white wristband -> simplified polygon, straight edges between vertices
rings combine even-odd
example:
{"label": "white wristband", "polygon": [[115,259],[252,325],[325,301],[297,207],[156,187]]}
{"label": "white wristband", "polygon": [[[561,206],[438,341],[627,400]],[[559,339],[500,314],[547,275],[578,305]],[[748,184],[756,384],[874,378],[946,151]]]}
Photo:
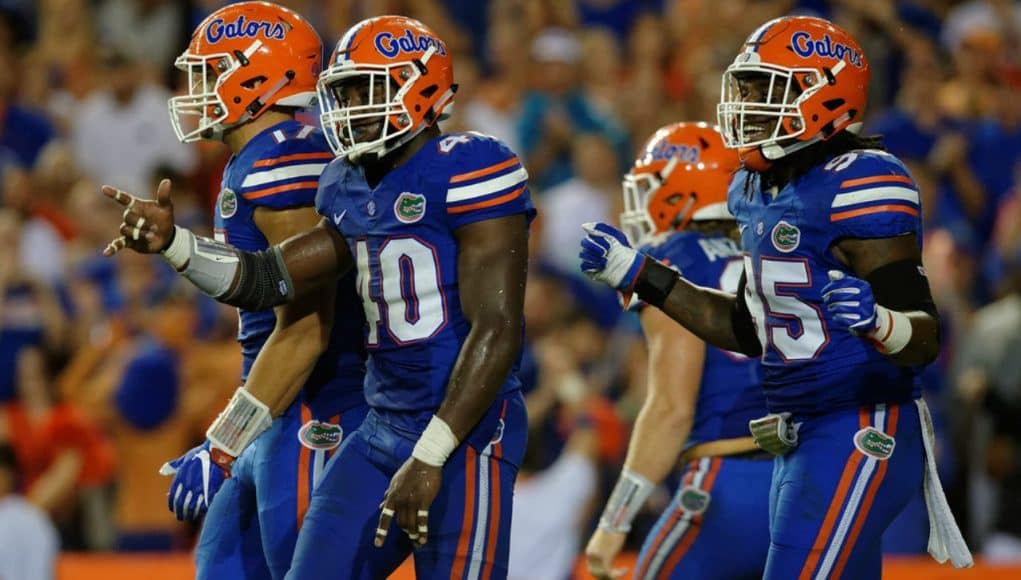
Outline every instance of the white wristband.
{"label": "white wristband", "polygon": [[272,423],[272,419],[269,407],[254,396],[243,387],[239,387],[225,409],[219,415],[209,428],[206,433],[211,445],[220,449],[234,457],[238,457],[245,448],[259,435],[270,427]]}
{"label": "white wristband", "polygon": [[627,533],[631,528],[631,524],[634,518],[648,499],[655,487],[649,480],[640,474],[624,468],[606,505],[599,521],[598,527],[603,530],[616,533]]}
{"label": "white wristband", "polygon": [[444,465],[447,459],[460,443],[448,425],[442,419],[434,415],[414,447],[412,457],[429,465],[438,467]]}
{"label": "white wristband", "polygon": [[191,256],[194,243],[194,234],[189,230],[175,225],[175,232],[173,240],[169,246],[161,252],[162,257],[176,270],[180,272],[188,262]]}
{"label": "white wristband", "polygon": [[870,335],[881,347],[883,354],[893,355],[904,349],[910,341],[912,334],[912,325],[909,317],[904,313],[886,308],[880,305],[876,305],[877,326]]}

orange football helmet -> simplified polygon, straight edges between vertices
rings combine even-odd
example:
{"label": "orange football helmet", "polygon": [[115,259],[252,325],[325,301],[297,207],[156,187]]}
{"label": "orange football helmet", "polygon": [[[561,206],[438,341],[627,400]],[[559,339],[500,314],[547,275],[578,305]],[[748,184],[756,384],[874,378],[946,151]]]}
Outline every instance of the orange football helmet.
{"label": "orange football helmet", "polygon": [[[439,120],[445,108],[452,102],[457,86],[453,81],[452,59],[445,43],[430,29],[418,21],[400,16],[381,16],[362,21],[351,28],[339,41],[318,84],[322,126],[334,152],[355,161],[362,155],[369,154],[381,157],[396,149]],[[364,92],[356,102],[351,92],[356,86]]]}
{"label": "orange football helmet", "polygon": [[828,139],[841,130],[860,131],[870,79],[870,67],[860,46],[844,31],[827,20],[814,17],[797,16],[777,18],[761,26],[747,38],[741,51],[723,75],[721,101],[718,107],[718,121],[727,147],[739,149],[743,161],[751,170],[763,170],[773,161],[816,142]]}
{"label": "orange football helmet", "polygon": [[705,122],[693,123],[675,123],[661,128],[647,142],[631,171],[623,177],[624,211],[621,215],[621,225],[632,244],[639,245],[646,243],[656,235],[684,228],[690,221],[734,219],[727,208],[727,192],[732,175],[740,166],[738,155],[725,147],[718,128]]}
{"label": "orange football helmet", "polygon": [[[225,130],[256,118],[272,105],[299,108],[314,106],[316,81],[322,65],[322,43],[316,31],[297,13],[272,3],[259,1],[231,4],[214,12],[197,27],[187,49],[175,62],[176,67],[188,73],[189,94],[171,98],[169,104],[172,122],[179,139],[183,142],[220,138]],[[186,119],[197,117],[197,127],[186,126]]]}

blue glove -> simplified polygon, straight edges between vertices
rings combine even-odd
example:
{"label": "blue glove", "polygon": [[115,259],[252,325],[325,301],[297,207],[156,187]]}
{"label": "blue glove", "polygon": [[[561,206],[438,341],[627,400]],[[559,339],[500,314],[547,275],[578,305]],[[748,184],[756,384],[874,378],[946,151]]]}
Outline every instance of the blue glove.
{"label": "blue glove", "polygon": [[830,281],[822,290],[823,301],[837,326],[845,328],[852,334],[860,336],[868,336],[877,329],[877,307],[870,284],[863,280],[832,269],[828,274]]}
{"label": "blue glove", "polygon": [[207,441],[190,450],[180,457],[164,464],[159,471],[162,476],[173,476],[168,495],[168,507],[180,521],[193,520],[206,513],[213,498],[229,474],[210,459],[210,445]]}
{"label": "blue glove", "polygon": [[626,294],[631,293],[647,257],[633,249],[622,232],[605,223],[589,223],[581,225],[587,235],[581,242],[581,268],[590,278],[604,283]]}

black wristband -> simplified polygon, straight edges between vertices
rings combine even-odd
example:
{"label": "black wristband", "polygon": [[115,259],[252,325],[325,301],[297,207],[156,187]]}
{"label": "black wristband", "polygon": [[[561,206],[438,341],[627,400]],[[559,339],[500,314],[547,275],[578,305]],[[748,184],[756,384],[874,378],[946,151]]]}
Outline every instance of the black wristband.
{"label": "black wristband", "polygon": [[634,288],[639,297],[646,303],[657,308],[661,307],[676,283],[679,277],[677,272],[657,260],[647,257],[636,281]]}

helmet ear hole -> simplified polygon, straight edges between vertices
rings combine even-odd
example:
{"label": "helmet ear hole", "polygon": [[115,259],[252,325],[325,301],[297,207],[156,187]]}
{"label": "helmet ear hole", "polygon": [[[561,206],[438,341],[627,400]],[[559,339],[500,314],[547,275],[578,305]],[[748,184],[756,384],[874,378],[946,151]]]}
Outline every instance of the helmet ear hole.
{"label": "helmet ear hole", "polygon": [[822,102],[823,106],[828,110],[833,111],[843,106],[847,102],[841,98],[832,99]]}
{"label": "helmet ear hole", "polygon": [[245,89],[252,90],[256,88],[267,81],[267,77],[261,75],[249,79],[239,84]]}

